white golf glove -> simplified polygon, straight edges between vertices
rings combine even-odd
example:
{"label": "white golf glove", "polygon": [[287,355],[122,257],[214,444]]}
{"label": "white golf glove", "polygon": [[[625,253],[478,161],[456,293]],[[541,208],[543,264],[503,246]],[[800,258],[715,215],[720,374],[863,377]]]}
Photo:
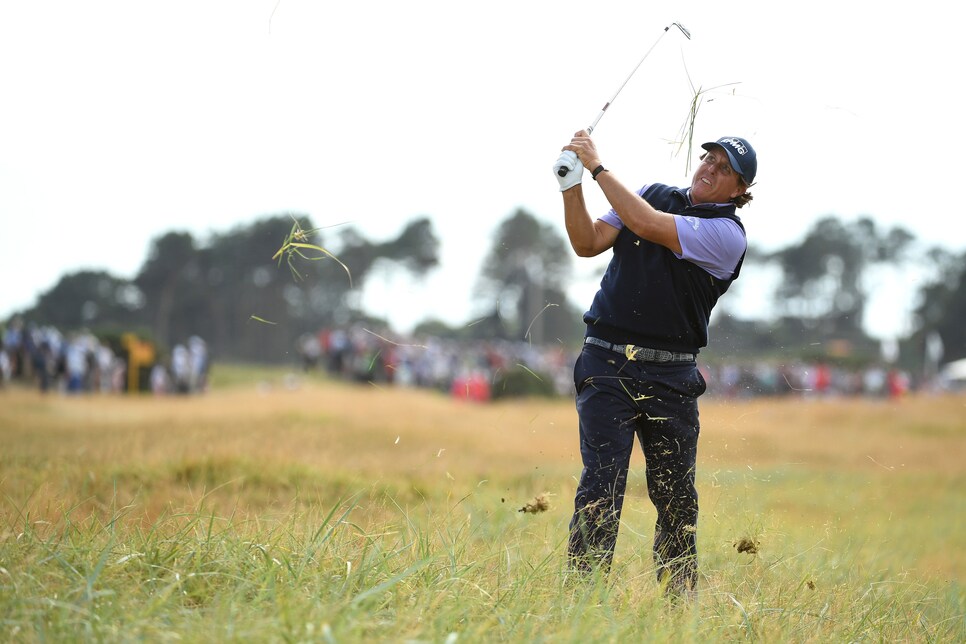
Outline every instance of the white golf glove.
{"label": "white golf glove", "polygon": [[[567,150],[561,153],[554,165],[553,170],[560,186],[560,191],[563,192],[581,183],[584,167],[575,152]],[[560,176],[560,172],[564,169],[566,169],[564,176]]]}

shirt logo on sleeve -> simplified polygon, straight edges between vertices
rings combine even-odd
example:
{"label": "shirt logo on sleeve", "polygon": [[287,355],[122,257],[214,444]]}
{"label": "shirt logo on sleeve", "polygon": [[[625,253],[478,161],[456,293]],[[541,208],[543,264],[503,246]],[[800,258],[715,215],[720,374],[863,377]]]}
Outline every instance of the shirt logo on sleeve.
{"label": "shirt logo on sleeve", "polygon": [[700,218],[695,217],[691,216],[683,216],[684,220],[689,223],[693,230],[697,231],[701,224]]}

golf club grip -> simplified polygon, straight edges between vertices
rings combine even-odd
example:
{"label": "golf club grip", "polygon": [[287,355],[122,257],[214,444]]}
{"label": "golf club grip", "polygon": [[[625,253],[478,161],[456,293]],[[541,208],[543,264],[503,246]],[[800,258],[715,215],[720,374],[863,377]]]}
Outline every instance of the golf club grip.
{"label": "golf club grip", "polygon": [[580,162],[576,153],[572,151],[566,151],[562,156],[568,157],[571,161],[573,165],[573,168],[571,168],[562,163],[556,167],[556,171],[559,177],[564,177]]}

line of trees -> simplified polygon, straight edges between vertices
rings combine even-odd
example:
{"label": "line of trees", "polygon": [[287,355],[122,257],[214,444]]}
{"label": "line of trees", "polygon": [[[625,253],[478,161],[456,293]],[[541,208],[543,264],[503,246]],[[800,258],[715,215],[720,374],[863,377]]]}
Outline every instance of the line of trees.
{"label": "line of trees", "polygon": [[[148,256],[133,280],[86,269],[65,275],[28,310],[17,313],[25,321],[99,333],[138,331],[164,349],[185,336],[199,335],[208,340],[213,355],[222,359],[268,362],[290,361],[298,337],[305,333],[361,321],[392,329],[392,320],[375,320],[359,306],[366,281],[376,264],[387,262],[418,280],[439,265],[440,242],[428,217],[411,220],[395,238],[375,243],[351,227],[314,230],[310,216],[285,214],[267,217],[200,240],[187,232],[171,231],[153,240]],[[870,294],[889,285],[874,280],[879,268],[914,267],[932,276],[920,290],[912,332],[902,340],[902,354],[915,361],[930,335],[941,337],[949,361],[966,355],[966,254],[922,247],[911,232],[901,228],[881,230],[868,217],[846,223],[830,215],[817,222],[802,240],[770,254],[750,247],[742,274],[768,268],[782,275],[771,297],[774,315],[767,320],[744,319],[734,314],[725,301],[714,321],[712,355],[746,357],[785,353],[812,359],[832,346],[846,346],[851,359],[872,360],[879,356],[880,344],[863,330]],[[428,319],[415,331],[447,337],[469,339],[503,338],[577,345],[582,335],[581,312],[590,302],[571,303],[565,295],[573,274],[573,254],[557,229],[519,208],[499,225],[480,271],[475,293],[485,317],[458,329]],[[310,260],[296,255],[297,273],[272,258],[296,220],[310,235],[310,243],[332,252],[339,260],[323,255]]]}
{"label": "line of trees", "polygon": [[871,337],[865,331],[870,300],[876,291],[896,289],[891,280],[914,273],[923,283],[918,289],[909,334],[897,340],[898,363],[921,372],[929,338],[942,338],[946,361],[966,357],[966,325],[962,324],[962,314],[966,312],[966,252],[954,253],[938,247],[924,247],[911,232],[901,227],[881,229],[867,216],[848,223],[829,215],[816,222],[801,241],[769,253],[750,247],[743,272],[777,268],[780,279],[770,299],[774,316],[768,320],[742,320],[726,313],[716,320],[716,350],[729,355],[793,353],[805,359],[830,357],[867,363],[880,357],[881,341]]}
{"label": "line of trees", "polygon": [[121,331],[134,331],[156,343],[163,350],[194,334],[207,339],[213,356],[244,361],[280,362],[291,356],[297,336],[327,325],[343,324],[362,314],[356,305],[359,291],[376,262],[389,261],[418,277],[438,264],[438,241],[427,218],[413,219],[396,238],[377,244],[366,239],[353,228],[346,228],[331,237],[321,230],[311,234],[312,242],[323,247],[330,242],[340,248],[339,259],[351,268],[351,282],[344,268],[334,261],[301,261],[296,277],[285,263],[271,260],[297,219],[303,229],[311,232],[313,225],[308,216],[281,215],[269,217],[212,236],[204,243],[187,232],[168,232],[152,241],[148,256],[135,277],[129,280],[101,271],[82,270],[65,275],[28,310],[18,313],[23,320],[68,329],[86,328],[97,334],[111,335]]}

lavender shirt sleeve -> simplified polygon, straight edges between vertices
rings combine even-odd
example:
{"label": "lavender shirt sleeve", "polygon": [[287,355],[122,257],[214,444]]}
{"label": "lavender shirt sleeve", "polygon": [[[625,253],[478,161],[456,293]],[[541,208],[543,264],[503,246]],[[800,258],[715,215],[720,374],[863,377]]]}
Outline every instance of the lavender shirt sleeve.
{"label": "lavender shirt sleeve", "polygon": [[718,279],[729,279],[746,248],[746,239],[740,227],[730,219],[724,218],[705,219],[679,215],[674,215],[682,252],[676,256],[696,264]]}
{"label": "lavender shirt sleeve", "polygon": [[600,217],[599,216],[599,220],[610,225],[619,230],[623,229],[624,225],[622,221],[613,209],[612,209],[606,213]]}

